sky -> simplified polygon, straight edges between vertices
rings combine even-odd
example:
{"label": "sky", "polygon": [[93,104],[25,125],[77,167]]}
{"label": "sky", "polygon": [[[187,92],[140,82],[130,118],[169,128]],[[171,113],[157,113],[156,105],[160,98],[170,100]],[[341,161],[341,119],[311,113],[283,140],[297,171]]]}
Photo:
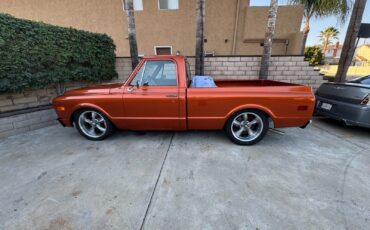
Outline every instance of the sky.
{"label": "sky", "polygon": [[[320,44],[319,37],[318,37],[321,30],[325,29],[326,27],[333,26],[337,28],[340,31],[339,38],[340,43],[343,44],[350,17],[349,15],[344,24],[339,22],[336,17],[312,18],[310,22],[310,31],[308,36],[307,45],[311,45]],[[363,16],[362,23],[370,23],[370,1],[367,1],[366,7]],[[250,0],[251,5],[256,6],[265,6],[270,4],[270,0]],[[370,39],[362,39],[359,43],[359,45],[366,43],[366,44],[370,44]],[[287,0],[279,0],[279,5],[287,5]],[[302,22],[303,24],[303,19]]]}

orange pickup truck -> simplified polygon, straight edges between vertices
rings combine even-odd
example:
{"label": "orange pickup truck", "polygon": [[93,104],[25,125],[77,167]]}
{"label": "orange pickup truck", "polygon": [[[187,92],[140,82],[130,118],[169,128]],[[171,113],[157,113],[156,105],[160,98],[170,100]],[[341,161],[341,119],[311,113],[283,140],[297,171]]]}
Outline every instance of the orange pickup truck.
{"label": "orange pickup truck", "polygon": [[265,80],[236,81],[226,80],[215,81],[216,87],[208,88],[197,88],[192,86],[189,64],[183,56],[160,56],[144,57],[125,83],[99,85],[68,91],[61,96],[56,97],[53,101],[53,105],[59,120],[63,126],[75,127],[86,138],[92,140],[102,140],[109,136],[115,129],[130,130],[171,130],[175,131],[196,130],[219,130],[224,129],[228,137],[237,144],[244,145],[250,145],[256,143],[262,139],[270,127],[278,128],[291,127],[304,127],[309,123],[314,110],[315,100],[311,87],[294,84]]}

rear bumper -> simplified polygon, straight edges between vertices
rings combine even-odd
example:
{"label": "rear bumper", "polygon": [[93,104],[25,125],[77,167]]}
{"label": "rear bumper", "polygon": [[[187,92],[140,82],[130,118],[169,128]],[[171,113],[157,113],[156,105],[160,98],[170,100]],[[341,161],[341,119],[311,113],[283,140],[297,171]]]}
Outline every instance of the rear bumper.
{"label": "rear bumper", "polygon": [[[315,112],[319,114],[339,120],[344,120],[347,124],[365,127],[370,127],[370,106],[357,105],[339,101],[329,99],[320,97],[321,96],[316,96],[316,101]],[[328,110],[321,108],[322,103],[327,103],[332,105],[332,109]]]}

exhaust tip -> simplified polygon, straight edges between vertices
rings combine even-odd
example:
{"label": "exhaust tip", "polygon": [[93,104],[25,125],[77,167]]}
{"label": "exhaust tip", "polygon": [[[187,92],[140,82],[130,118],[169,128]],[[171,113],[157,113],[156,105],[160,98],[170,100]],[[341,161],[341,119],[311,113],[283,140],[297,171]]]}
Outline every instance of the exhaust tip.
{"label": "exhaust tip", "polygon": [[312,123],[312,120],[310,120],[304,125],[299,127],[302,129],[304,129]]}

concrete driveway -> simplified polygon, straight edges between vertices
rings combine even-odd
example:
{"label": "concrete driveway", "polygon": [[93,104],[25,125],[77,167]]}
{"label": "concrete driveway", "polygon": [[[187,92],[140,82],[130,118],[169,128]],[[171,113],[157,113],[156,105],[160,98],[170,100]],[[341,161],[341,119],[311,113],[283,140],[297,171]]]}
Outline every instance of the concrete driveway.
{"label": "concrete driveway", "polygon": [[311,127],[304,130],[297,128],[287,129],[284,136],[270,132],[264,140],[255,146],[243,147],[232,144],[222,132],[149,132],[143,135],[132,132],[120,132],[103,142],[92,142],[84,139],[73,129],[54,126],[0,140],[0,229],[281,229],[367,229],[370,224],[370,129],[344,127],[339,123],[317,118]]}

